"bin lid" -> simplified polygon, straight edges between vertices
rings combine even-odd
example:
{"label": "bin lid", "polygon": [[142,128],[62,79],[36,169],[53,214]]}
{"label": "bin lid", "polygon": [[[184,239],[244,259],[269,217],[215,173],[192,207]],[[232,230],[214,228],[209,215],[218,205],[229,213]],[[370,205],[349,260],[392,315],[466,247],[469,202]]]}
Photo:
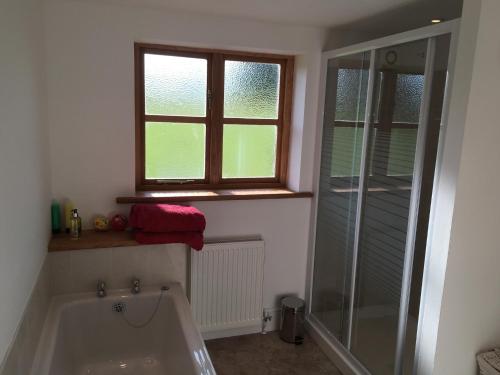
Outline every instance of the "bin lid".
{"label": "bin lid", "polygon": [[291,296],[282,299],[281,303],[283,308],[284,307],[289,308],[296,310],[303,308],[305,304],[304,300],[301,299],[297,297]]}

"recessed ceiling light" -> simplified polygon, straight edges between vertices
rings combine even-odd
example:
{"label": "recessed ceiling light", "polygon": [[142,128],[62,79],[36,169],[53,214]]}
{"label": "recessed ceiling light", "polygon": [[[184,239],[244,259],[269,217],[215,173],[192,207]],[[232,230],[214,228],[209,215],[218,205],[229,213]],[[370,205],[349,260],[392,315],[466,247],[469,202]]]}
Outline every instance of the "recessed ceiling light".
{"label": "recessed ceiling light", "polygon": [[440,18],[435,18],[431,20],[431,23],[434,24],[440,23],[444,21],[444,19]]}

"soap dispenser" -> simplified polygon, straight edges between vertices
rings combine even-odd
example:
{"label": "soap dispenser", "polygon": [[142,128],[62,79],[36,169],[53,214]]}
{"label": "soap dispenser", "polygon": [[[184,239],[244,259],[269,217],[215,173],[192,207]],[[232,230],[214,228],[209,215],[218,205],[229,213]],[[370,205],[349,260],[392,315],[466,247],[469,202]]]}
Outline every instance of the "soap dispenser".
{"label": "soap dispenser", "polygon": [[81,219],[78,213],[78,209],[73,209],[72,213],[70,229],[70,232],[72,239],[79,239],[81,235],[82,227],[81,223]]}

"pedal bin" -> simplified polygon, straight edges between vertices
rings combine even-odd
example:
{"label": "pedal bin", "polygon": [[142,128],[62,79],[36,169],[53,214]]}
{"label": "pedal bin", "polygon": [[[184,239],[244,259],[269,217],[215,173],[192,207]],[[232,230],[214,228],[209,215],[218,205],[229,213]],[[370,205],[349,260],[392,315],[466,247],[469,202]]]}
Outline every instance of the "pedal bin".
{"label": "pedal bin", "polygon": [[305,304],[304,300],[292,296],[281,299],[281,315],[280,334],[280,338],[286,342],[297,344],[302,344],[304,337],[304,326]]}

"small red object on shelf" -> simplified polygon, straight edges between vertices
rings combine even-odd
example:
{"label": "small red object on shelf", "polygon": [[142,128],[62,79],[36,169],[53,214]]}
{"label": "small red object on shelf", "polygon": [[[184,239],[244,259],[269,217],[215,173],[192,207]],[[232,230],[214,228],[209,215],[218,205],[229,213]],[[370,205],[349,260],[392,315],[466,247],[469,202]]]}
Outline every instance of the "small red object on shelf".
{"label": "small red object on shelf", "polygon": [[121,214],[114,214],[109,221],[109,224],[112,230],[117,231],[123,231],[127,228],[128,222],[128,221],[127,217]]}

